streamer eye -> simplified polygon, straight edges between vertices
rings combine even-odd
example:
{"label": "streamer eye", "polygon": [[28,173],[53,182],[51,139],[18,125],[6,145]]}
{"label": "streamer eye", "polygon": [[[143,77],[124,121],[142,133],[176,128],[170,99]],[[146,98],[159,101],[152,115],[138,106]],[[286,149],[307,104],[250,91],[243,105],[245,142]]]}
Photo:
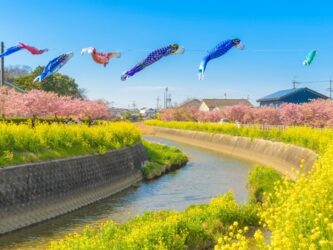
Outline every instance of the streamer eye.
{"label": "streamer eye", "polygon": [[171,45],[172,49],[172,52],[176,52],[179,48],[179,45],[177,44],[173,44]]}
{"label": "streamer eye", "polygon": [[235,46],[236,45],[237,45],[241,42],[240,39],[236,38],[232,40]]}

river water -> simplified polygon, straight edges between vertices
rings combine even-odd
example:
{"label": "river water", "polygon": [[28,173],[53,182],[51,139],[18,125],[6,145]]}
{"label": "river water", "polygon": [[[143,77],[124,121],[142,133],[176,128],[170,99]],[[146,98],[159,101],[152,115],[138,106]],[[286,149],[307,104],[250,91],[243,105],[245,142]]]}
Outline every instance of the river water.
{"label": "river water", "polygon": [[76,231],[80,231],[84,226],[97,224],[105,220],[110,219],[120,222],[124,222],[132,216],[139,214],[146,210],[169,209],[181,210],[192,204],[207,203],[213,197],[231,190],[235,193],[235,197],[238,202],[245,202],[248,198],[248,192],[246,188],[247,180],[247,175],[251,168],[251,163],[225,156],[214,152],[152,136],[145,136],[145,139],[153,142],[157,142],[178,147],[187,154],[190,160],[186,166],[176,171],[163,176],[160,178],[152,181],[140,183],[137,187],[132,187],[108,198],[67,214],[33,226],[0,236],[0,249],[6,250],[9,249],[44,249],[50,240],[54,240],[62,238],[65,234]]}

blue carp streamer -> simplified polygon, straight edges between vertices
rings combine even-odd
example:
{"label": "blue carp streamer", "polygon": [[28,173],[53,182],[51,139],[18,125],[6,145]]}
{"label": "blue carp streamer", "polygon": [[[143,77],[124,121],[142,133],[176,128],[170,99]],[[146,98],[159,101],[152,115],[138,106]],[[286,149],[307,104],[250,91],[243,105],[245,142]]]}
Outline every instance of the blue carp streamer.
{"label": "blue carp streamer", "polygon": [[0,54],[0,58],[3,57],[7,56],[16,52],[22,49],[22,47],[20,46],[14,46],[9,48],[4,52],[5,53]]}
{"label": "blue carp streamer", "polygon": [[16,46],[14,46],[7,49],[4,53],[0,54],[0,58],[10,55],[14,53],[23,49],[24,49],[30,52],[31,54],[36,55],[43,54],[43,53],[48,51],[48,49],[38,49],[34,47],[24,43],[20,43]]}
{"label": "blue carp streamer", "polygon": [[69,52],[61,55],[58,57],[50,61],[44,69],[42,73],[34,79],[34,83],[36,81],[42,81],[49,76],[57,72],[61,68],[72,58],[74,54],[73,52]]}
{"label": "blue carp streamer", "polygon": [[134,75],[148,66],[156,62],[162,58],[172,54],[180,54],[184,53],[184,48],[180,46],[177,44],[173,44],[157,49],[150,53],[143,61],[139,63],[131,69],[123,73],[122,77],[121,75],[121,80],[124,81],[128,78]]}
{"label": "blue carp streamer", "polygon": [[207,65],[210,60],[217,58],[223,55],[228,52],[231,48],[235,47],[241,49],[245,48],[244,47],[240,40],[236,38],[234,39],[232,39],[224,41],[218,44],[214,49],[210,51],[206,57],[204,57],[199,66],[199,69],[198,74],[199,80],[202,80],[204,77],[204,75],[206,68]]}

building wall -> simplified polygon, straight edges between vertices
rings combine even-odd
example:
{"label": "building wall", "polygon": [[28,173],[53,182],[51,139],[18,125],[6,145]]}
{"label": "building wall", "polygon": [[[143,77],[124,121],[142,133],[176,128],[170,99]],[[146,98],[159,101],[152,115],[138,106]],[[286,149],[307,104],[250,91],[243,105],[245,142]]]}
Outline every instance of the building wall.
{"label": "building wall", "polygon": [[208,106],[207,106],[205,102],[202,102],[199,108],[200,111],[209,111],[210,110]]}
{"label": "building wall", "polygon": [[268,102],[264,101],[266,102],[260,102],[260,106],[270,106],[279,107],[281,106],[283,102],[279,101],[266,101]]}
{"label": "building wall", "polygon": [[298,92],[293,95],[287,97],[283,100],[284,102],[293,103],[303,103],[311,101],[311,100],[321,98],[321,97],[311,92],[307,91],[301,91],[303,92]]}
{"label": "building wall", "polygon": [[142,144],[138,143],[132,147],[110,151],[103,155],[91,155],[15,166],[0,169],[0,234],[4,233],[17,229],[66,213],[107,197],[128,187],[141,180],[142,180],[141,166],[147,158],[146,152]]}

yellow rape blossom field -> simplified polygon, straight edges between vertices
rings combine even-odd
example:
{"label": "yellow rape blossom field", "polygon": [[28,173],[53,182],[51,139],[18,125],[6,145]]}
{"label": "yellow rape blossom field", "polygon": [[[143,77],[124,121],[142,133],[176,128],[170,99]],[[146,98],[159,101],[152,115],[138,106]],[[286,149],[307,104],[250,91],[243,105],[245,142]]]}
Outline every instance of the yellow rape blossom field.
{"label": "yellow rape blossom field", "polygon": [[[318,159],[309,173],[299,173],[295,181],[274,177],[276,183],[271,183],[272,187],[268,186],[269,175],[261,185],[266,188],[259,203],[252,201],[247,204],[236,204],[232,193],[213,198],[209,204],[194,205],[183,211],[163,211],[147,212],[125,223],[121,224],[110,221],[95,227],[88,227],[82,232],[68,235],[63,240],[50,242],[49,249],[60,249],[213,249],[218,250],[235,249],[333,249],[333,129],[318,129],[307,127],[291,127],[284,130],[276,129],[262,130],[258,127],[238,127],[232,124],[211,124],[205,123],[149,121],[145,124],[165,127],[219,133],[256,138],[261,138],[289,143],[309,148],[316,151],[319,155]],[[257,167],[257,173],[251,177],[253,181],[267,174],[262,168]],[[271,171],[266,172],[272,177]]]}
{"label": "yellow rape blossom field", "polygon": [[[274,129],[266,130],[262,130],[258,127],[238,127],[233,124],[217,124],[186,122],[171,122],[149,121],[145,124],[163,127],[220,133],[255,138],[262,138],[289,143],[309,148],[316,151],[319,155],[318,159],[309,173],[299,173],[298,177],[295,182],[287,180],[280,181],[276,184],[272,193],[267,194],[263,203],[259,211],[260,220],[261,225],[271,232],[270,242],[266,244],[261,231],[260,230],[255,233],[255,237],[258,249],[333,249],[333,129],[322,129],[306,127],[291,127],[284,130]],[[238,245],[247,240],[246,238],[237,239],[230,243],[224,244],[220,237],[215,249],[241,249]]]}
{"label": "yellow rape blossom field", "polygon": [[58,124],[54,123],[50,125],[45,123],[36,124],[33,129],[30,124],[16,124],[0,122],[0,167],[8,165],[54,159],[87,154],[94,153],[104,154],[109,150],[130,146],[140,141],[141,137],[140,133],[136,126],[128,122],[100,122],[98,125],[90,126],[83,124]]}
{"label": "yellow rape blossom field", "polygon": [[222,196],[212,199],[210,203],[201,205],[194,205],[182,212],[176,211],[164,211],[146,212],[142,215],[138,216],[126,223],[120,224],[110,221],[96,227],[88,227],[82,232],[78,234],[70,234],[63,240],[51,242],[49,249],[67,250],[68,249],[92,249],[96,250],[113,249],[152,249],[172,249],[176,250],[185,249],[204,249],[213,247],[213,243],[216,239],[215,235],[229,232],[229,225],[233,225],[236,220],[240,227],[247,225],[257,225],[258,219],[256,212],[256,205],[252,204],[248,205],[240,205],[235,202],[234,197],[232,193],[228,193]]}

